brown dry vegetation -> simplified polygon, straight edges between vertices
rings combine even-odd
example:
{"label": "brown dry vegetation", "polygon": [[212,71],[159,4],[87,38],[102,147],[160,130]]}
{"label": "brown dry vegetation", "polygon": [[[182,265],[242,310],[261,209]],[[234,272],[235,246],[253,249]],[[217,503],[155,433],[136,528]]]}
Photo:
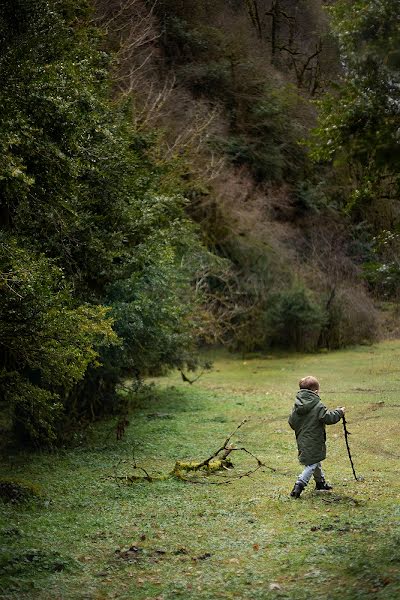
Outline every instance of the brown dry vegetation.
{"label": "brown dry vegetation", "polygon": [[[338,49],[330,34],[327,14],[323,10],[324,2],[241,0],[206,2],[163,0],[148,3],[144,0],[96,0],[96,20],[107,32],[105,43],[115,51],[114,73],[115,93],[133,97],[133,119],[139,131],[158,131],[158,160],[175,160],[182,184],[182,191],[188,199],[187,213],[199,227],[201,236],[210,253],[194,275],[194,285],[204,301],[199,337],[207,342],[222,342],[236,348],[253,349],[271,344],[265,317],[277,293],[283,294],[297,287],[304,288],[309,302],[316,302],[324,314],[310,347],[323,346],[336,347],[376,338],[377,312],[367,294],[352,247],[353,240],[349,222],[331,206],[335,201],[335,183],[325,174],[312,171],[304,147],[299,143],[315,124],[315,108],[309,100],[325,90],[339,70]],[[255,118],[251,111],[259,103],[263,108],[267,102],[275,103],[271,116]],[[272,145],[270,151],[262,146],[269,135]],[[250,158],[239,158],[242,152],[250,151]],[[299,345],[306,349],[308,341]]]}

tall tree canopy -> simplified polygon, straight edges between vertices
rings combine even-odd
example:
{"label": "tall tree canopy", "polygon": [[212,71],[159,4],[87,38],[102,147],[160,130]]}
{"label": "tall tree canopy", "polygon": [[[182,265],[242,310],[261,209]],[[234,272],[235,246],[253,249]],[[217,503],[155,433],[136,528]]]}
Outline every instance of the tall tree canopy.
{"label": "tall tree canopy", "polygon": [[[353,192],[349,200],[349,207],[361,210],[374,202],[382,204],[382,201],[397,198],[399,190],[400,138],[399,134],[400,118],[400,10],[398,3],[387,0],[360,0],[353,2],[346,0],[338,0],[331,9],[333,24],[339,40],[343,67],[341,82],[335,90],[321,101],[320,126],[317,131],[318,147],[315,154],[319,159],[334,160],[340,166],[342,162],[350,163],[353,187]],[[386,219],[386,225],[396,224],[398,211],[391,202],[393,210],[391,215],[381,213],[382,219]]]}
{"label": "tall tree canopy", "polygon": [[341,202],[355,223],[364,225],[372,235],[370,242],[371,252],[366,254],[365,270],[367,278],[378,293],[397,298],[399,293],[400,273],[398,257],[400,226],[400,54],[400,7],[398,3],[387,0],[359,0],[354,2],[339,0],[331,7],[332,22],[340,44],[343,72],[338,86],[320,102],[319,127],[315,132],[313,157],[332,164],[341,186]]}
{"label": "tall tree canopy", "polygon": [[78,415],[99,413],[114,401],[115,386],[122,376],[168,365],[181,365],[190,355],[191,344],[188,275],[183,257],[197,246],[192,227],[184,215],[184,202],[166,173],[173,168],[151,158],[155,140],[133,131],[130,105],[112,101],[109,74],[110,57],[101,49],[99,32],[91,26],[87,3],[56,0],[5,0],[0,9],[1,57],[0,123],[1,167],[0,188],[1,208],[1,294],[0,386],[8,405],[12,407],[16,430],[32,441],[51,441],[56,435],[56,425],[64,410]]}

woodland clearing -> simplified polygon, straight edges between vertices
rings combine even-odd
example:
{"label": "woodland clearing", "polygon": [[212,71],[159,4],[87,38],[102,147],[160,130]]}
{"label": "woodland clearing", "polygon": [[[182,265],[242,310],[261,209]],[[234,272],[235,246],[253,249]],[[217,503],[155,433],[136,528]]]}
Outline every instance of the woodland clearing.
{"label": "woodland clearing", "polygon": [[[133,407],[123,437],[115,441],[115,421],[96,423],[77,446],[50,453],[5,452],[1,475],[37,485],[42,493],[31,501],[0,504],[2,558],[1,599],[117,599],[154,600],[238,598],[254,600],[272,598],[307,599],[397,598],[400,594],[399,415],[400,341],[392,341],[335,352],[314,354],[233,355],[220,351],[207,354],[215,366],[193,385],[184,384],[179,373],[157,378]],[[334,485],[333,493],[315,493],[311,484],[298,501],[288,497],[298,471],[294,434],[286,423],[300,376],[312,373],[321,380],[321,398],[329,408],[346,405],[351,448],[359,481],[354,481],[347,455],[341,423],[328,428],[328,457],[324,464],[328,480]],[[186,483],[173,478],[127,483],[113,475],[133,475],[135,462],[151,475],[170,473],[176,460],[203,460],[213,453],[243,418],[249,419],[231,441],[245,447],[277,472],[262,468],[250,477],[232,479],[255,465],[251,456],[233,453],[234,470],[200,478],[205,484]],[[230,485],[210,485],[231,479]]]}

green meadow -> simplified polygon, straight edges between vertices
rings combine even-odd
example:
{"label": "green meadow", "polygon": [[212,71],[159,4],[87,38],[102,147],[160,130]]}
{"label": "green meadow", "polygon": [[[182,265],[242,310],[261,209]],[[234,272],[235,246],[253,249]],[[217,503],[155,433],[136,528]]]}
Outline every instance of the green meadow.
{"label": "green meadow", "polygon": [[[80,599],[189,600],[290,598],[295,600],[372,598],[389,599],[400,598],[400,394],[400,341],[330,353],[238,356],[220,352],[208,355],[215,366],[192,385],[183,382],[179,373],[154,379],[151,387],[134,403],[123,438],[116,441],[114,420],[95,424],[75,446],[50,453],[27,453],[4,449],[0,475],[36,486],[39,495],[21,502],[0,502],[1,564],[0,597],[4,599]],[[286,423],[300,377],[311,373],[321,380],[321,399],[329,407],[346,406],[351,449],[359,481],[354,481],[344,441],[342,423],[327,428],[328,456],[324,466],[328,481],[335,487],[332,493],[316,493],[312,482],[298,501],[288,497],[299,470],[294,435]],[[234,470],[194,478],[196,482],[184,482],[168,476],[177,460],[203,460],[210,456],[244,418],[248,419],[231,441],[246,448],[266,465],[250,475],[237,478],[257,466],[251,455],[233,452]],[[154,480],[124,481],[123,476],[144,475],[135,466],[143,467]]]}

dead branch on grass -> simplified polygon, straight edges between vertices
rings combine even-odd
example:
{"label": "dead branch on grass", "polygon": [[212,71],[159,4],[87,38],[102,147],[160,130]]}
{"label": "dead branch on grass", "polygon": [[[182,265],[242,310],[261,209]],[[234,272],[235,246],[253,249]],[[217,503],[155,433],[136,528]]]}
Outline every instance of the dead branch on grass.
{"label": "dead branch on grass", "polygon": [[208,458],[202,462],[198,464],[196,470],[198,470],[205,466],[208,466],[212,460],[216,458],[219,453],[227,450],[232,451],[233,447],[230,447],[229,443],[231,439],[237,432],[248,420],[246,417],[226,439],[223,445],[213,454]]}
{"label": "dead branch on grass", "polygon": [[[158,480],[165,480],[171,478],[175,478],[185,482],[197,484],[208,484],[217,485],[228,484],[245,477],[249,477],[263,467],[275,472],[275,468],[269,466],[264,463],[245,447],[236,447],[230,443],[232,438],[243,425],[249,421],[246,417],[226,439],[223,444],[216,451],[203,461],[193,461],[187,462],[178,460],[175,464],[173,470],[169,473],[165,475],[150,475],[147,470],[136,463],[135,457],[133,457],[133,470],[141,471],[146,475],[117,475],[117,469],[122,462],[121,459],[116,466],[114,475],[105,478],[127,483],[132,483],[140,481],[146,481],[150,482]],[[243,452],[253,458],[257,463],[255,467],[243,473],[239,473],[233,477],[227,477],[222,481],[211,481],[206,478],[212,474],[216,475],[222,472],[230,471],[235,468],[229,456],[233,452]],[[200,470],[203,476],[195,478],[190,476],[190,474],[199,474]]]}

